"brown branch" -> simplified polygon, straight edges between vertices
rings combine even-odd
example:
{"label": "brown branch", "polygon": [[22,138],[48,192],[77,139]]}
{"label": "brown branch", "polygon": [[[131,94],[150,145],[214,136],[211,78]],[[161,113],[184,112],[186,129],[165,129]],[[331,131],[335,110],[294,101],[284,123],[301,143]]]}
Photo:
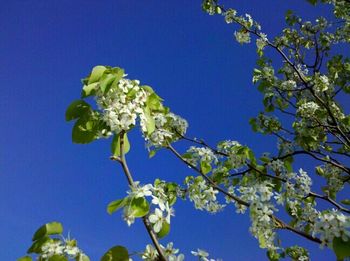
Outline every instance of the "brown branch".
{"label": "brown branch", "polygon": [[[300,154],[305,154],[310,156],[315,159],[332,165],[340,169],[349,174],[350,174],[350,169],[346,167],[341,164],[331,160],[324,159],[315,155],[311,152],[303,150],[299,150],[301,151],[295,151],[291,153],[275,158],[276,159],[283,159],[292,156]],[[318,152],[313,152],[316,153]]]}
{"label": "brown branch", "polygon": [[[123,131],[119,134],[120,136],[120,157],[111,157],[112,160],[114,160],[118,161],[121,165],[123,169],[125,175],[128,181],[129,185],[133,188],[135,187],[135,183],[132,176],[126,161],[124,150],[124,136],[125,132]],[[148,220],[148,215],[145,216],[141,218],[145,227],[158,253],[158,259],[161,261],[167,261],[159,242],[157,237],[153,230],[151,225]]]}
{"label": "brown branch", "polygon": [[325,195],[320,195],[316,193],[312,192],[311,191],[307,197],[313,197],[317,198],[322,199],[328,202],[334,206],[341,211],[346,213],[350,214],[350,210],[346,208],[345,208],[332,199]]}

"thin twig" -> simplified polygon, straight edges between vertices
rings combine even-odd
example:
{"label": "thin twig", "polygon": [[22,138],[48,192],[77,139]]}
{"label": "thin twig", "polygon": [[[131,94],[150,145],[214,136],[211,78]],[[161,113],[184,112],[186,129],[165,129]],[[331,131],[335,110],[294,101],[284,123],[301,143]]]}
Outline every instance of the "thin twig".
{"label": "thin twig", "polygon": [[316,193],[312,192],[310,192],[308,196],[309,196],[317,198],[322,199],[328,202],[343,212],[350,214],[350,210],[346,208],[345,208],[332,199],[327,196],[323,195],[320,195]]}

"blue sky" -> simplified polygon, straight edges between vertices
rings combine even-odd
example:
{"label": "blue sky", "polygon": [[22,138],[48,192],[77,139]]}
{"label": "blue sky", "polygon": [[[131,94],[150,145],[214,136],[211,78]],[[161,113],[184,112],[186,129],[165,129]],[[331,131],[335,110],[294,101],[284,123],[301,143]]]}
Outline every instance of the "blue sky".
{"label": "blue sky", "polygon": [[[274,139],[253,134],[247,121],[262,109],[261,96],[251,82],[251,75],[256,59],[254,44],[241,46],[233,41],[234,28],[225,24],[221,17],[212,17],[202,12],[199,1],[180,0],[176,1],[119,1],[8,1],[0,10],[0,77],[2,98],[0,104],[0,117],[2,124],[0,131],[0,198],[1,260],[11,261],[24,254],[30,243],[33,232],[42,224],[55,220],[62,222],[67,232],[78,239],[80,247],[94,260],[98,260],[107,249],[115,245],[123,245],[132,250],[142,250],[150,241],[140,221],[130,228],[122,221],[120,212],[111,216],[106,213],[106,206],[110,201],[123,197],[127,188],[126,181],[119,166],[109,160],[109,141],[100,141],[87,145],[76,145],[71,142],[71,124],[64,122],[64,112],[69,103],[79,97],[81,89],[80,79],[86,76],[93,66],[100,64],[123,67],[131,78],[140,79],[142,83],[151,85],[173,111],[187,119],[190,126],[188,135],[203,138],[212,144],[225,139],[237,140],[260,152],[276,147]],[[172,241],[191,261],[190,250],[201,248],[208,250],[212,256],[226,260],[266,260],[265,251],[258,248],[257,242],[249,233],[249,216],[237,216],[232,207],[221,213],[214,215],[194,210],[191,202],[179,202],[175,205],[176,215],[172,222],[172,232],[162,243]],[[128,156],[129,163],[135,178],[143,183],[151,182],[157,177],[170,181],[180,181],[193,173],[166,151],[161,151],[153,159],[149,160],[139,131],[135,130],[131,134],[132,149]],[[231,6],[243,13],[249,13],[260,22],[268,36],[274,36],[282,29],[284,21],[284,12],[288,9],[293,9],[312,19],[319,13],[327,15],[327,8],[313,8],[304,1],[264,1],[252,0],[248,1],[227,1],[227,6]],[[280,232],[287,245],[299,243],[310,248],[314,260],[329,260],[334,258],[329,250],[320,251],[317,245],[305,242],[286,232]],[[176,146],[182,151],[188,144]]]}

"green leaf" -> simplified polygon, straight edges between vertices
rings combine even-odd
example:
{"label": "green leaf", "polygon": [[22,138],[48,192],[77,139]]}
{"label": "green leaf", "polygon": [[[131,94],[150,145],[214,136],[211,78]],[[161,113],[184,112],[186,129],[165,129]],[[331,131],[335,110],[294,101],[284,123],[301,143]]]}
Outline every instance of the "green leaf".
{"label": "green leaf", "polygon": [[40,227],[35,233],[32,239],[34,241],[49,235],[55,235],[62,234],[63,230],[63,227],[61,223],[57,222],[50,222]]}
{"label": "green leaf", "polygon": [[[120,156],[120,134],[115,134],[113,140],[111,144],[111,151],[112,155],[116,156]],[[130,144],[126,133],[124,133],[124,137],[123,142],[124,142],[123,151],[124,155],[128,153],[130,149]]]}
{"label": "green leaf", "polygon": [[238,178],[233,178],[232,181],[232,186],[236,186],[240,181],[240,179]]}
{"label": "green leaf", "polygon": [[350,199],[344,199],[346,200],[341,200],[341,203],[346,205],[350,205]]}
{"label": "green leaf", "polygon": [[81,96],[82,98],[86,98],[87,97],[95,94],[96,92],[96,90],[99,84],[99,82],[96,82],[88,85],[84,85],[82,91]]}
{"label": "green leaf", "polygon": [[130,206],[133,212],[133,215],[136,217],[142,217],[148,214],[149,210],[149,204],[147,200],[143,197],[139,197],[141,198],[136,198],[132,199],[131,204]]}
{"label": "green leaf", "polygon": [[251,118],[249,121],[250,124],[253,131],[256,132],[257,132],[259,128],[258,129],[258,125],[257,122],[255,118]]}
{"label": "green leaf", "polygon": [[43,237],[35,241],[30,247],[27,251],[28,254],[32,253],[36,253],[38,254],[42,252],[41,248],[45,243],[50,242],[53,240],[47,236],[46,236],[44,237]]}
{"label": "green leaf", "polygon": [[32,261],[32,258],[29,256],[24,256],[22,257],[17,259],[17,261]]}
{"label": "green leaf", "polygon": [[103,93],[106,93],[110,88],[112,84],[116,78],[116,76],[111,74],[109,74],[102,80],[101,80],[100,84],[100,88]]}
{"label": "green leaf", "polygon": [[200,164],[200,168],[202,173],[205,174],[209,173],[211,170],[212,169],[211,164],[205,161],[201,161]]}
{"label": "green leaf", "polygon": [[116,211],[121,208],[125,206],[126,202],[127,203],[125,199],[118,199],[120,200],[116,200],[109,203],[107,207],[107,212],[110,214],[114,213]]}
{"label": "green leaf", "polygon": [[83,254],[79,254],[75,259],[77,261],[90,261],[90,259],[87,255]]}
{"label": "green leaf", "polygon": [[276,261],[280,260],[280,254],[277,252],[273,250],[268,250],[267,253],[267,257],[268,257],[270,261]]}
{"label": "green leaf", "polygon": [[95,66],[92,71],[89,78],[88,85],[90,85],[92,83],[98,82],[102,76],[106,69],[106,67],[104,66]]}
{"label": "green leaf", "polygon": [[73,101],[69,106],[66,111],[65,116],[66,121],[70,121],[81,117],[88,112],[92,111],[91,110],[91,108],[89,104],[82,100],[75,100],[77,101]]}
{"label": "green leaf", "polygon": [[317,4],[317,0],[306,0],[313,5],[316,5]]}
{"label": "green leaf", "polygon": [[293,157],[287,157],[284,161],[284,165],[288,172],[293,172],[293,164],[292,166],[293,161]]}
{"label": "green leaf", "polygon": [[74,143],[85,144],[92,142],[96,137],[97,132],[96,127],[96,121],[89,117],[85,117],[78,119],[72,130],[72,139]]}
{"label": "green leaf", "polygon": [[149,158],[151,158],[155,156],[156,152],[156,150],[152,150],[150,151],[149,152]]}
{"label": "green leaf", "polygon": [[160,111],[162,110],[162,106],[161,101],[162,99],[155,93],[153,93],[148,96],[146,103],[148,107],[151,111]]}
{"label": "green leaf", "polygon": [[333,249],[338,259],[343,259],[349,257],[350,257],[350,240],[346,241],[343,241],[342,238],[338,237],[337,237],[333,239]]}
{"label": "green leaf", "polygon": [[115,83],[119,82],[119,80],[123,77],[125,73],[124,69],[123,69],[119,67],[115,67],[111,69],[111,71],[116,77]]}
{"label": "green leaf", "polygon": [[256,163],[256,159],[254,154],[252,150],[248,148],[247,154],[247,158],[250,160],[251,164],[255,165]]}
{"label": "green leaf", "polygon": [[101,259],[101,261],[128,261],[129,259],[129,254],[126,248],[122,246],[115,246],[107,251]]}
{"label": "green leaf", "polygon": [[280,193],[282,192],[282,187],[283,189],[282,185],[283,185],[281,181],[276,179],[273,179],[274,189],[276,191]]}
{"label": "green leaf", "polygon": [[162,226],[161,230],[157,233],[158,238],[162,238],[168,235],[170,231],[170,224],[168,224],[165,220],[163,223],[162,221]]}
{"label": "green leaf", "polygon": [[69,259],[64,256],[58,255],[54,255],[50,257],[49,256],[48,261],[69,261],[67,260]]}
{"label": "green leaf", "polygon": [[144,86],[140,86],[141,88],[145,90],[150,94],[154,93],[154,92],[153,88],[147,85],[142,85]]}
{"label": "green leaf", "polygon": [[149,135],[153,133],[155,129],[155,121],[153,117],[151,115],[150,110],[147,106],[144,110],[144,114],[146,119],[146,127],[148,135]]}

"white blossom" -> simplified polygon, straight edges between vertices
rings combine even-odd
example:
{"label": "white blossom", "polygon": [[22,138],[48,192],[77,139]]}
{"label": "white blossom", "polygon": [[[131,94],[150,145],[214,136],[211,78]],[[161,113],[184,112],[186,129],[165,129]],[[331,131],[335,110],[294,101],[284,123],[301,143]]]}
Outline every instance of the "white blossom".
{"label": "white blossom", "polygon": [[234,34],[235,37],[237,42],[241,44],[248,43],[250,43],[250,33],[247,31],[236,31]]}
{"label": "white blossom", "polygon": [[163,223],[164,220],[163,213],[159,208],[156,208],[154,213],[149,216],[149,221],[153,224],[153,228],[156,233],[157,233],[161,230]]}
{"label": "white blossom", "polygon": [[345,215],[337,210],[333,210],[329,211],[325,211],[321,213],[315,221],[313,229],[313,235],[319,235],[323,245],[327,244],[333,241],[334,237],[341,237],[345,241],[349,240],[350,234],[349,227],[350,229],[350,217]]}

